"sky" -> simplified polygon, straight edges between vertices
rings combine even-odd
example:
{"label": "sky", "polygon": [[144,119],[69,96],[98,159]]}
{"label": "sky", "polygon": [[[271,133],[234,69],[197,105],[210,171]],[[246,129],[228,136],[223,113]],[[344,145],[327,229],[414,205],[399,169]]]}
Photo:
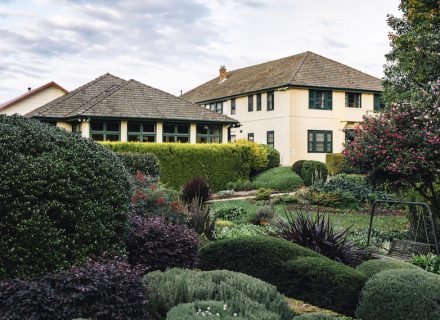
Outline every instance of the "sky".
{"label": "sky", "polygon": [[0,0],[0,103],[26,92],[28,87],[35,88],[51,81],[55,81],[68,90],[72,90],[108,72],[125,79],[134,79],[176,95],[189,90],[217,76],[221,65],[231,70],[309,51],[325,56],[377,77],[383,77],[384,56],[390,49],[387,35],[391,30],[386,23],[387,14],[399,15],[398,0],[175,0],[93,0]]}

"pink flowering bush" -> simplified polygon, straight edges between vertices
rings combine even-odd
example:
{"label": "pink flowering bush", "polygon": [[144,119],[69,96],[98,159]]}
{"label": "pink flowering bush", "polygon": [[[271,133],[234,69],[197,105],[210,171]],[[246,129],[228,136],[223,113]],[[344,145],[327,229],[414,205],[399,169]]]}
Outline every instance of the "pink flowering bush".
{"label": "pink flowering bush", "polygon": [[409,103],[401,103],[380,114],[366,115],[361,125],[355,129],[355,139],[346,144],[343,153],[346,158],[351,164],[368,172],[371,179],[376,182],[388,182],[397,187],[410,186],[417,190],[431,206],[438,218],[440,214],[440,196],[435,186],[440,177],[440,80],[432,84],[429,92],[422,93],[417,102]]}

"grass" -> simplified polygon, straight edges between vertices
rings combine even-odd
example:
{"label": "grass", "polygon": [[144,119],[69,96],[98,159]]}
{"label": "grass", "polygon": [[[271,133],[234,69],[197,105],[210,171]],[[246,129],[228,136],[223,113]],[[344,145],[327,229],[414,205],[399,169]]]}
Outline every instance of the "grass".
{"label": "grass", "polygon": [[292,171],[291,167],[275,167],[277,168],[272,168],[260,173],[254,177],[253,181],[252,181],[255,188],[266,188],[275,190],[280,191],[292,191],[298,188],[303,185],[303,181],[296,173]]}
{"label": "grass", "polygon": [[[368,229],[370,221],[370,216],[357,214],[354,211],[349,213],[329,213],[330,220],[337,229],[347,228],[353,225],[353,229]],[[377,216],[374,218],[373,225],[374,229],[385,231],[403,230],[409,222],[407,218],[403,216]],[[234,200],[211,203],[211,208],[215,210],[221,207],[225,207],[234,205],[244,208],[252,214],[257,210],[258,204],[254,201],[245,199],[247,200]],[[277,214],[281,215],[281,216],[285,214],[285,205],[275,205],[274,207]]]}

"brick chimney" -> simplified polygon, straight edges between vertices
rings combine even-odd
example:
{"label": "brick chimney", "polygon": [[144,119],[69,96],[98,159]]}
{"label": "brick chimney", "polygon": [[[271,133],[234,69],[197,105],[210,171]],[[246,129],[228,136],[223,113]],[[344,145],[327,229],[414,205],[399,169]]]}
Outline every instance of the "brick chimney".
{"label": "brick chimney", "polygon": [[227,77],[227,73],[226,68],[225,66],[221,66],[219,72],[220,72],[219,79],[220,77],[220,82],[221,82],[225,81]]}

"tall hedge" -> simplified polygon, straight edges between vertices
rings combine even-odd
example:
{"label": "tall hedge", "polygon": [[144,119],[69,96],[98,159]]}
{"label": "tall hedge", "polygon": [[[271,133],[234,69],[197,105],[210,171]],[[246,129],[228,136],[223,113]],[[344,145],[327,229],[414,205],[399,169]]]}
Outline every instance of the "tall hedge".
{"label": "tall hedge", "polygon": [[211,186],[215,191],[225,189],[228,182],[240,179],[248,180],[249,178],[253,158],[251,148],[247,145],[225,144],[191,144],[169,143],[150,143],[128,142],[107,142],[102,144],[118,153],[150,153],[156,155],[159,160],[161,176],[161,181],[165,183],[170,187],[180,189],[187,181],[196,176],[202,176],[206,178]]}
{"label": "tall hedge", "polygon": [[114,153],[89,139],[85,139],[61,129],[19,116],[2,116],[0,118],[0,276],[21,277],[36,276],[48,271],[54,271],[82,262],[90,256],[95,256],[107,252],[122,251],[124,246],[123,241],[128,227],[131,190],[131,178],[122,163]]}
{"label": "tall hedge", "polygon": [[359,170],[350,165],[345,158],[341,153],[330,153],[326,154],[326,164],[328,171],[329,175],[335,175],[341,173],[359,173]]}

